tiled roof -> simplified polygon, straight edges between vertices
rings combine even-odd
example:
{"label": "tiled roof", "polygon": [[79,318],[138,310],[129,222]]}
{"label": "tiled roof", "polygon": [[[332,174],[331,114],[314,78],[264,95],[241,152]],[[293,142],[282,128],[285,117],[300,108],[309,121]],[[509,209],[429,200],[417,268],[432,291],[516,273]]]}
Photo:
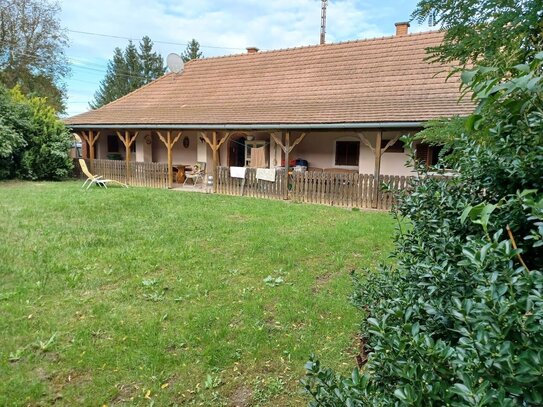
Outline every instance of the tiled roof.
{"label": "tiled roof", "polygon": [[413,122],[425,121],[436,117],[469,114],[474,106],[468,101],[459,102],[459,79],[454,77],[446,81],[447,69],[443,66],[427,63],[425,49],[439,43],[444,35],[440,31],[418,34],[313,46],[203,59],[190,61],[181,74],[171,73],[99,109],[68,118],[65,123],[75,125],[132,125],[169,124],[184,125],[207,124],[225,125],[232,124],[291,124]]}

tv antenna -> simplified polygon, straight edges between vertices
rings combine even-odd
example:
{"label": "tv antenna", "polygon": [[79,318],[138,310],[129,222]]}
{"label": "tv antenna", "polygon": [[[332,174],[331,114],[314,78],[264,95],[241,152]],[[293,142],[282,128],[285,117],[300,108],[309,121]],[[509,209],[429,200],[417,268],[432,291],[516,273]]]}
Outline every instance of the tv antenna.
{"label": "tv antenna", "polygon": [[320,45],[325,44],[326,26],[326,12],[328,0],[322,0],[321,3],[321,22],[320,41]]}
{"label": "tv antenna", "polygon": [[167,57],[166,62],[167,62],[167,66],[170,71],[171,72],[175,73],[179,73],[183,70],[184,66],[184,63],[182,59],[178,54],[174,53],[170,53]]}

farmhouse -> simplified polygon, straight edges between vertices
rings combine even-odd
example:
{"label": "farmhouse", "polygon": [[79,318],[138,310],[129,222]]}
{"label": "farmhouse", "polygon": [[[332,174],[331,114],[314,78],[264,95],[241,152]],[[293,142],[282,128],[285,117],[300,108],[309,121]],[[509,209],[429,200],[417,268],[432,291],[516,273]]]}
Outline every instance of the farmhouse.
{"label": "farmhouse", "polygon": [[[197,162],[205,163],[209,174],[217,174],[217,167],[245,167],[278,168],[287,166],[327,172],[393,175],[408,175],[411,171],[406,167],[407,155],[399,136],[419,131],[425,122],[433,118],[469,114],[474,108],[469,101],[459,101],[459,79],[454,76],[447,81],[448,67],[426,62],[426,49],[441,43],[443,32],[408,33],[409,23],[397,23],[396,36],[271,51],[248,48],[245,54],[199,59],[188,62],[180,73],[169,73],[149,84],[105,106],[67,119],[66,124],[84,140],[84,149],[91,160],[122,160],[147,163],[168,163],[169,186],[180,180],[174,171]],[[431,164],[438,156],[432,147],[421,145],[417,149],[417,157]]]}

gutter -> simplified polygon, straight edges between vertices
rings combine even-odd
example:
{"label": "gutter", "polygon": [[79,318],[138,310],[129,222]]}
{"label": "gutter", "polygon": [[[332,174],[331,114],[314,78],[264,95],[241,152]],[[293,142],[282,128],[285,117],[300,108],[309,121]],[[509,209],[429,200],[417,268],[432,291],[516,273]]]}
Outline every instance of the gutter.
{"label": "gutter", "polygon": [[386,128],[390,129],[399,128],[421,128],[425,122],[383,122],[361,123],[344,123],[278,124],[180,124],[71,124],[66,124],[66,126],[72,129],[147,129],[155,130],[161,129],[209,130],[278,130],[282,129],[287,130],[318,130],[341,129],[373,129]]}

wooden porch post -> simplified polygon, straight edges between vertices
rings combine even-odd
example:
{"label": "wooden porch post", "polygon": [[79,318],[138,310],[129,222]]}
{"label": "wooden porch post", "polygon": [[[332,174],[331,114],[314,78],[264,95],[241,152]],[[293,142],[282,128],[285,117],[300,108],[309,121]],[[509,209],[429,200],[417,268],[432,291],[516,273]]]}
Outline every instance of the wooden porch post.
{"label": "wooden porch post", "polygon": [[290,146],[290,131],[286,131],[285,138],[285,172],[284,193],[284,199],[288,199],[288,188],[289,172],[289,168]]}
{"label": "wooden porch post", "polygon": [[382,132],[383,131],[379,130],[376,137],[375,155],[374,176],[374,194],[373,192],[374,200],[373,207],[377,209],[378,205],[380,196],[380,170],[382,154],[381,148],[382,140]]}
{"label": "wooden porch post", "polygon": [[380,196],[380,171],[382,155],[391,146],[401,137],[399,135],[388,141],[385,147],[381,149],[382,141],[382,132],[383,131],[379,130],[376,137],[376,142],[375,147],[372,146],[370,141],[360,132],[359,135],[362,141],[365,145],[369,147],[374,154],[375,161],[374,168],[374,180],[373,197],[372,208],[378,208]]}
{"label": "wooden porch post", "polygon": [[218,165],[218,156],[217,139],[217,135],[216,131],[213,131],[212,136],[212,147],[213,153],[212,157],[213,161],[213,192],[216,193],[217,191]]}
{"label": "wooden porch post", "polygon": [[290,131],[287,131],[285,135],[285,144],[279,139],[276,136],[272,131],[270,135],[274,140],[276,144],[280,146],[285,155],[285,178],[284,195],[284,199],[288,199],[288,184],[289,160],[290,154],[296,145],[300,143],[305,137],[306,133],[302,133],[294,142],[291,146],[290,142]]}
{"label": "wooden porch post", "polygon": [[231,134],[227,133],[219,140],[218,140],[216,131],[212,131],[212,141],[210,141],[208,137],[206,132],[201,132],[201,134],[207,144],[211,148],[213,155],[213,192],[217,193],[218,173],[219,151],[221,146],[229,139]]}
{"label": "wooden porch post", "polygon": [[124,145],[125,147],[125,152],[126,174],[126,183],[129,183],[130,175],[130,168],[131,150],[131,146],[140,132],[136,131],[133,136],[130,135],[130,131],[126,130],[123,137],[122,132],[118,131],[116,132],[118,136]]}
{"label": "wooden porch post", "polygon": [[166,147],[167,149],[168,173],[168,187],[171,188],[173,187],[173,166],[172,151],[173,147],[177,142],[183,133],[180,130],[173,140],[172,139],[170,130],[168,130],[166,134],[166,138],[165,139],[161,132],[157,131],[156,132],[160,139]]}
{"label": "wooden porch post", "polygon": [[95,135],[93,130],[89,130],[88,134],[85,133],[85,131],[81,131],[81,137],[86,141],[89,146],[89,156],[91,171],[93,170],[93,164],[95,156],[94,144],[98,139],[100,135],[100,131],[98,131]]}

